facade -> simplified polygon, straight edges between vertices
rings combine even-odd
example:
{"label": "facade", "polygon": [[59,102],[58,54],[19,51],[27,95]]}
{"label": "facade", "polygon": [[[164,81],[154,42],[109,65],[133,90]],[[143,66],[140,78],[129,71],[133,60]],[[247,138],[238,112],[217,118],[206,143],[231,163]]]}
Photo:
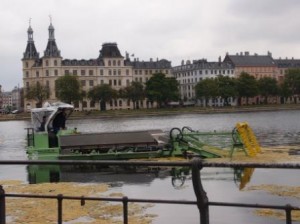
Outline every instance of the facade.
{"label": "facade", "polygon": [[3,107],[2,93],[2,87],[0,84],[0,109],[4,108]]}
{"label": "facade", "polygon": [[[58,49],[54,35],[54,28],[51,23],[48,29],[49,33],[49,37],[44,56],[40,57],[35,47],[33,39],[33,31],[31,27],[28,28],[28,42],[22,59],[23,65],[23,73],[24,91],[26,92],[30,86],[34,85],[38,82],[43,85],[49,87],[50,91],[50,95],[49,102],[57,101],[55,94],[55,80],[60,77],[66,75],[72,75],[77,76],[83,90],[87,92],[94,87],[98,85],[105,84],[111,85],[114,89],[118,90],[130,85],[132,81],[137,81],[144,83],[150,78],[152,74],[159,72],[166,74],[166,76],[171,76],[171,62],[164,59],[155,61],[151,60],[146,62],[137,60],[131,61],[128,53],[123,57],[118,48],[117,43],[104,43],[98,57],[93,59],[83,59],[79,60],[73,59],[63,59],[60,50]],[[118,109],[132,109],[134,104],[126,99],[117,99],[107,103],[106,108],[111,110]],[[100,107],[99,102],[94,102],[86,98],[81,102],[74,105],[77,110],[99,110]],[[28,109],[36,107],[36,101],[25,99],[24,105]],[[153,106],[146,100],[139,103],[140,108],[147,108]]]}
{"label": "facade", "polygon": [[[226,76],[233,77],[235,76],[234,67],[232,64],[225,62],[221,62],[220,57],[218,62],[209,62],[205,59],[199,60],[195,60],[191,63],[188,59],[186,62],[182,61],[181,65],[173,67],[172,72],[174,76],[180,84],[180,93],[182,101],[193,102],[197,102],[198,105],[205,106],[205,100],[196,100],[195,85],[200,81],[207,78],[214,78],[220,75]],[[211,106],[224,106],[224,100],[220,98],[213,101],[211,100],[207,103]],[[230,104],[235,106],[235,100],[230,99]]]}

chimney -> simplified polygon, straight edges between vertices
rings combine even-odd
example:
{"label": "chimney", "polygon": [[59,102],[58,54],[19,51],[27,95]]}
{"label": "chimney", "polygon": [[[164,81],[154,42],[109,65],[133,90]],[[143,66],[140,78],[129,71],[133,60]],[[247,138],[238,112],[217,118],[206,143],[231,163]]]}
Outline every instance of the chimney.
{"label": "chimney", "polygon": [[243,52],[245,53],[245,56],[249,56],[249,52],[247,51]]}
{"label": "chimney", "polygon": [[220,64],[221,62],[221,56],[219,56],[218,61]]}
{"label": "chimney", "polygon": [[150,62],[152,62],[152,60],[154,59],[150,58]]}
{"label": "chimney", "polygon": [[243,56],[243,52],[240,52],[240,56]]}
{"label": "chimney", "polygon": [[269,50],[267,53],[268,56],[272,57],[272,54]]}
{"label": "chimney", "polygon": [[184,60],[182,60],[181,63],[181,65],[184,65]]}

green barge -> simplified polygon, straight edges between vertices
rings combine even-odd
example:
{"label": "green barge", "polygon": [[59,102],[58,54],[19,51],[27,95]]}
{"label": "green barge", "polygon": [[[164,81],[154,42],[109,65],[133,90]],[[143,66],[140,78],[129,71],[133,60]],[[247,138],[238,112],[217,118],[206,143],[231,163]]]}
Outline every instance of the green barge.
{"label": "green barge", "polygon": [[[74,106],[64,103],[56,103],[52,104],[48,104],[42,108],[36,108],[31,110],[32,127],[27,128],[27,153],[30,159],[36,159],[34,158],[49,160],[53,159],[70,160],[115,160],[138,159],[170,157],[180,157],[197,156],[203,158],[215,158],[227,156],[232,154],[235,148],[244,150],[247,155],[244,144],[243,144],[239,134],[235,128],[233,132],[226,132],[218,133],[216,132],[206,133],[195,131],[188,127],[183,127],[182,129],[176,128],[171,129],[169,133],[166,133],[161,130],[147,130],[124,132],[82,133],[77,128],[69,129],[63,129],[56,132],[53,127],[53,121],[60,111],[65,111],[66,119],[70,116],[74,109]],[[43,118],[46,120],[42,123]]]}

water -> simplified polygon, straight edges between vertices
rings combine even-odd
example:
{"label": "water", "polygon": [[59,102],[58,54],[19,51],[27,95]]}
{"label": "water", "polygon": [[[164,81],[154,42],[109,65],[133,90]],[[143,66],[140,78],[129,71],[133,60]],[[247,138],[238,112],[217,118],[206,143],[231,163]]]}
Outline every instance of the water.
{"label": "water", "polygon": [[[257,136],[261,145],[266,146],[289,145],[300,145],[300,111],[279,111],[277,112],[238,113],[228,114],[202,114],[127,118],[72,120],[67,122],[68,129],[76,127],[81,131],[88,132],[100,132],[127,131],[151,129],[161,129],[167,132],[174,127],[188,126],[196,130],[205,131],[231,131],[237,122],[248,122]],[[108,183],[112,185],[112,191],[120,192],[129,197],[136,198],[190,200],[195,200],[191,179],[191,175],[187,172],[182,186],[180,181],[176,181],[177,185],[173,186],[170,171],[163,168],[159,170],[136,170],[127,170],[105,169],[83,170],[72,167],[60,167],[59,181],[95,182]],[[235,181],[233,169],[217,168],[204,168],[201,172],[204,188],[207,192],[210,201],[245,203],[278,204],[283,205],[289,203],[296,206],[300,206],[300,201],[293,198],[274,196],[262,191],[239,191],[239,181]],[[26,159],[25,147],[26,143],[25,136],[25,128],[30,126],[30,121],[9,121],[0,123],[0,160],[7,160]],[[279,220],[261,217],[253,215],[253,209],[243,208],[210,207],[210,223],[246,223],[286,223]],[[199,215],[196,207],[189,205],[156,205],[146,211],[150,213],[158,214],[153,223],[199,223]],[[295,186],[300,186],[299,170],[255,169],[250,182],[246,186],[266,184],[273,184]],[[1,166],[0,173],[0,179],[15,179],[30,182],[37,179],[37,176],[32,177],[32,173],[36,167],[41,172],[41,167],[15,166]],[[56,179],[57,167],[50,167],[53,172],[52,179]]]}

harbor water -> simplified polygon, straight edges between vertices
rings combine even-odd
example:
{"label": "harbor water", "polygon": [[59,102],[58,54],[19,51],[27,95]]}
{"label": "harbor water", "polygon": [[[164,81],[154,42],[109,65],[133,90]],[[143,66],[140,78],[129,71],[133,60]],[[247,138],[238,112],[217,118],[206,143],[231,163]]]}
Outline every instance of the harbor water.
{"label": "harbor water", "polygon": [[[290,111],[260,112],[213,114],[197,114],[127,118],[113,118],[93,119],[71,120],[67,121],[67,128],[76,128],[82,132],[110,132],[155,129],[161,129],[166,133],[174,127],[180,128],[188,126],[195,130],[204,131],[231,131],[237,122],[248,122],[256,135],[260,144],[268,147],[284,146],[300,146],[300,111],[295,109]],[[79,167],[67,167],[59,169],[59,174],[53,176],[57,181],[66,182],[95,183],[108,183],[112,187],[110,191],[122,193],[126,196],[133,198],[182,200],[195,200],[191,178],[190,170],[183,170],[179,179],[174,178],[174,170],[165,168],[149,170],[140,170],[133,168],[129,170],[121,170],[115,167],[108,169],[87,169]],[[297,198],[272,195],[267,192],[240,190],[239,183],[235,170],[227,168],[204,168],[201,172],[203,184],[210,201],[220,202],[251,203],[282,205],[290,204],[296,206],[300,206],[300,202]],[[25,149],[26,143],[26,128],[31,126],[30,121],[2,121],[0,125],[0,160],[27,160]],[[210,207],[210,222],[215,224],[240,223],[246,224],[261,223],[285,223],[285,221],[272,218],[258,216],[254,213],[254,209],[229,207]],[[199,223],[199,215],[197,207],[192,205],[169,205],[156,205],[147,209],[147,213],[156,215],[152,223],[183,223],[188,224]],[[261,169],[255,169],[248,186],[267,184],[277,185],[300,186],[299,170]],[[20,180],[26,183],[39,182],[34,175],[35,170],[23,165],[0,165],[0,180]]]}

